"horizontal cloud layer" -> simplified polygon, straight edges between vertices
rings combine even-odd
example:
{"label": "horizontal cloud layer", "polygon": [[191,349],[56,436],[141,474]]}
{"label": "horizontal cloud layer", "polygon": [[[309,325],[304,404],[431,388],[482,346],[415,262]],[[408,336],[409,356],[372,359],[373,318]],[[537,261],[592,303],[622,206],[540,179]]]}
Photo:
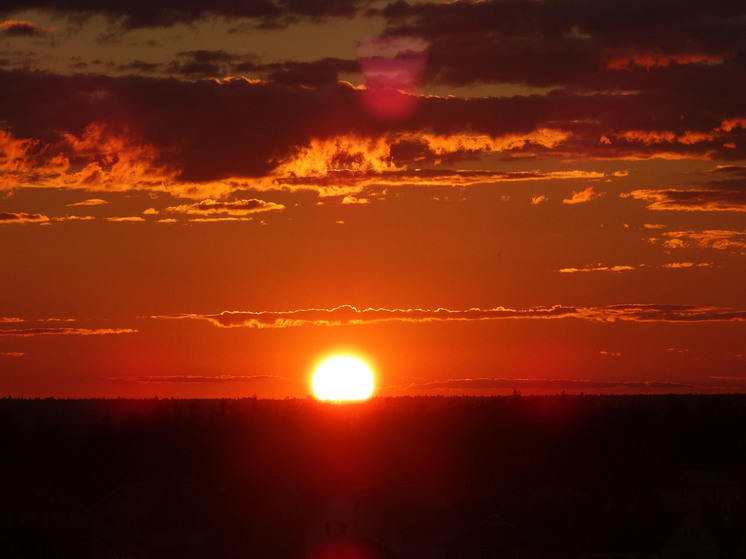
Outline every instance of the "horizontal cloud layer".
{"label": "horizontal cloud layer", "polygon": [[576,318],[596,321],[679,322],[724,321],[746,321],[746,310],[717,307],[709,307],[685,305],[667,305],[634,304],[597,307],[583,307],[561,306],[521,310],[498,307],[490,309],[473,308],[468,310],[434,309],[392,309],[372,308],[360,309],[347,305],[329,309],[307,309],[283,312],[269,311],[252,312],[248,311],[227,311],[217,314],[188,314],[151,316],[155,319],[191,319],[206,320],[219,327],[283,328],[310,325],[321,326],[356,325],[392,322],[475,321],[479,320]]}

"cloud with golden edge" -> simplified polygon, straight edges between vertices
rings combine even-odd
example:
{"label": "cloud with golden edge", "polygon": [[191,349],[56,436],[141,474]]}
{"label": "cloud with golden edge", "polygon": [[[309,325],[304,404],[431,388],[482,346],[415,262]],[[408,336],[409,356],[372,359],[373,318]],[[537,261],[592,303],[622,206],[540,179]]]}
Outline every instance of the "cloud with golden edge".
{"label": "cloud with golden edge", "polygon": [[473,308],[465,310],[439,309],[394,309],[372,308],[360,309],[347,305],[329,309],[307,309],[288,311],[226,311],[216,314],[194,314],[160,315],[147,317],[153,319],[181,319],[204,320],[223,328],[243,327],[254,328],[281,328],[307,326],[330,326],[374,324],[388,322],[402,322],[415,323],[453,321],[471,321],[513,319],[545,319],[574,318],[605,322],[623,321],[652,322],[746,321],[746,310],[718,307],[678,305],[631,304],[596,307],[555,306],[530,309],[513,309],[501,307],[487,309]]}
{"label": "cloud with golden edge", "polygon": [[101,329],[79,328],[66,327],[50,328],[28,328],[0,329],[0,336],[6,336],[27,337],[43,335],[75,335],[79,336],[108,335],[138,333],[140,331],[133,329]]}
{"label": "cloud with golden edge", "polygon": [[[267,202],[259,199],[247,199],[230,202],[224,202],[211,199],[205,199],[200,202],[189,204],[168,207],[164,209],[165,212],[174,213],[181,213],[189,215],[210,216],[220,215],[233,216],[243,216],[255,213],[270,211],[284,210],[285,206],[271,202]],[[148,210],[145,211],[149,213],[155,213]]]}
{"label": "cloud with golden edge", "polygon": [[591,185],[585,189],[581,191],[574,191],[571,197],[562,200],[562,204],[571,205],[589,202],[595,200],[604,196],[606,192],[596,193]]}
{"label": "cloud with golden edge", "polygon": [[0,33],[6,36],[25,37],[41,36],[52,32],[55,28],[43,28],[31,22],[23,20],[8,20],[0,22]]}
{"label": "cloud with golden edge", "polygon": [[49,222],[49,218],[47,216],[37,213],[26,213],[4,212],[0,212],[0,225],[5,224],[15,224],[38,223],[45,223]]}
{"label": "cloud with golden edge", "polygon": [[725,211],[742,212],[746,211],[746,190],[740,189],[692,189],[688,190],[670,189],[653,190],[649,189],[640,189],[620,196],[641,200],[647,203],[646,209],[658,211]]}
{"label": "cloud with golden edge", "polygon": [[542,194],[543,195],[534,195],[532,196],[530,201],[531,205],[539,205],[539,204],[547,202],[549,199],[547,196]]}
{"label": "cloud with golden edge", "polygon": [[746,230],[741,231],[725,230],[708,230],[698,231],[688,230],[686,231],[672,231],[660,233],[660,237],[651,237],[647,240],[652,243],[659,243],[668,248],[673,249],[693,247],[706,249],[727,250],[735,249],[740,250],[746,249]]}
{"label": "cloud with golden edge", "polygon": [[102,205],[109,204],[109,202],[103,199],[97,198],[91,198],[79,202],[66,204],[69,207],[76,207],[97,206]]}
{"label": "cloud with golden edge", "polygon": [[559,269],[559,273],[568,273],[591,272],[621,272],[634,270],[637,266],[624,265],[606,266],[600,265],[577,268],[572,267]]}

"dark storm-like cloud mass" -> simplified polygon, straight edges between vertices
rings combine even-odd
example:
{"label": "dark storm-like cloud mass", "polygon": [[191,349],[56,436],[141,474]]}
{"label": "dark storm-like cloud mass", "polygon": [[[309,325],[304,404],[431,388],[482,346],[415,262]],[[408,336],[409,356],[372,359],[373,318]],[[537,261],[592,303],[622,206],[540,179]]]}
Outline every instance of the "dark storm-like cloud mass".
{"label": "dark storm-like cloud mass", "polygon": [[629,89],[662,87],[676,72],[650,72],[688,65],[717,65],[726,59],[740,61],[744,51],[744,4],[736,1],[689,0],[681,2],[666,0],[632,3],[621,0],[590,2],[579,0],[554,0],[539,2],[519,0],[494,0],[485,2],[421,3],[394,2],[380,12],[389,20],[388,34],[420,36],[430,42],[426,73],[428,79],[454,85],[461,85],[479,82],[507,82],[546,86],[568,85],[595,88],[617,88],[624,80]]}
{"label": "dark storm-like cloud mass", "polygon": [[30,9],[46,10],[79,18],[101,14],[113,20],[119,20],[127,28],[163,27],[181,23],[191,23],[205,17],[214,16],[223,16],[229,18],[248,18],[257,19],[267,26],[275,26],[302,18],[350,17],[356,13],[362,0],[243,0],[239,2],[231,0],[166,0],[155,2],[148,0],[131,0],[124,2],[114,2],[107,0],[5,0],[0,8],[0,15]]}
{"label": "dark storm-like cloud mass", "polygon": [[[668,96],[650,94],[626,95],[605,94],[581,95],[568,92],[548,95],[473,99],[434,97],[416,97],[417,109],[412,116],[399,122],[383,122],[364,110],[364,92],[341,82],[319,88],[242,79],[187,81],[173,79],[87,75],[65,76],[29,71],[0,71],[0,117],[7,140],[26,141],[24,160],[3,162],[5,155],[0,149],[0,166],[11,172],[26,171],[26,181],[34,181],[34,168],[65,155],[73,167],[95,162],[104,172],[122,161],[125,146],[136,146],[141,152],[132,160],[172,172],[182,181],[205,181],[239,177],[264,177],[316,139],[329,139],[352,134],[362,138],[409,136],[420,134],[430,135],[405,143],[405,151],[419,150],[424,160],[457,160],[486,149],[577,157],[746,157],[746,120],[729,104],[699,105],[686,99],[684,91]],[[487,138],[513,137],[492,148],[446,139],[454,135],[483,136]],[[92,125],[107,136],[74,149],[70,135],[81,138]],[[118,138],[117,142],[105,142],[109,135]]]}

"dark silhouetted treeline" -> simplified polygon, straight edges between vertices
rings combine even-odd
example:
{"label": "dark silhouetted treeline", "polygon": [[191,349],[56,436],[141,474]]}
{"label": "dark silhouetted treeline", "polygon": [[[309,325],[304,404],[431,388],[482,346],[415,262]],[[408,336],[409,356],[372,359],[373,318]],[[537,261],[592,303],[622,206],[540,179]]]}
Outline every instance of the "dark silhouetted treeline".
{"label": "dark silhouetted treeline", "polygon": [[701,557],[746,556],[746,517],[741,487],[746,477],[746,395],[584,396],[462,397],[377,398],[360,404],[333,405],[312,400],[44,400],[1,399],[0,408],[0,557],[591,557],[684,557],[682,549]]}

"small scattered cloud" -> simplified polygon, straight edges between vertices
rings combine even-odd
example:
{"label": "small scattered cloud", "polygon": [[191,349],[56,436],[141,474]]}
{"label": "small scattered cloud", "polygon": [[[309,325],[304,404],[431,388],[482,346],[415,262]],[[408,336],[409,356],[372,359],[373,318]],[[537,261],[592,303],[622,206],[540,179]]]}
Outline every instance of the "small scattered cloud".
{"label": "small scattered cloud", "polygon": [[570,205],[584,203],[592,201],[604,196],[605,194],[604,192],[598,193],[595,192],[592,186],[590,186],[585,189],[581,191],[574,191],[571,197],[562,200],[562,203]]}
{"label": "small scattered cloud", "polygon": [[73,221],[92,221],[96,219],[94,216],[87,216],[69,215],[58,217],[52,217],[52,221],[58,222]]}
{"label": "small scattered cloud", "polygon": [[114,222],[146,222],[145,218],[138,216],[124,216],[120,217],[110,217],[106,218],[107,221]]}
{"label": "small scattered cloud", "polygon": [[69,207],[76,207],[95,206],[104,205],[110,203],[104,199],[96,198],[91,198],[79,202],[66,204]]}
{"label": "small scattered cloud", "polygon": [[533,195],[530,200],[531,205],[539,205],[539,204],[547,202],[549,199],[547,196],[542,194],[543,195]]}
{"label": "small scattered cloud", "polygon": [[346,195],[342,200],[341,204],[369,204],[370,200],[366,198],[362,197],[358,197],[351,195]]}
{"label": "small scattered cloud", "polygon": [[21,357],[25,356],[25,352],[2,352],[1,354],[0,352],[0,357]]}

